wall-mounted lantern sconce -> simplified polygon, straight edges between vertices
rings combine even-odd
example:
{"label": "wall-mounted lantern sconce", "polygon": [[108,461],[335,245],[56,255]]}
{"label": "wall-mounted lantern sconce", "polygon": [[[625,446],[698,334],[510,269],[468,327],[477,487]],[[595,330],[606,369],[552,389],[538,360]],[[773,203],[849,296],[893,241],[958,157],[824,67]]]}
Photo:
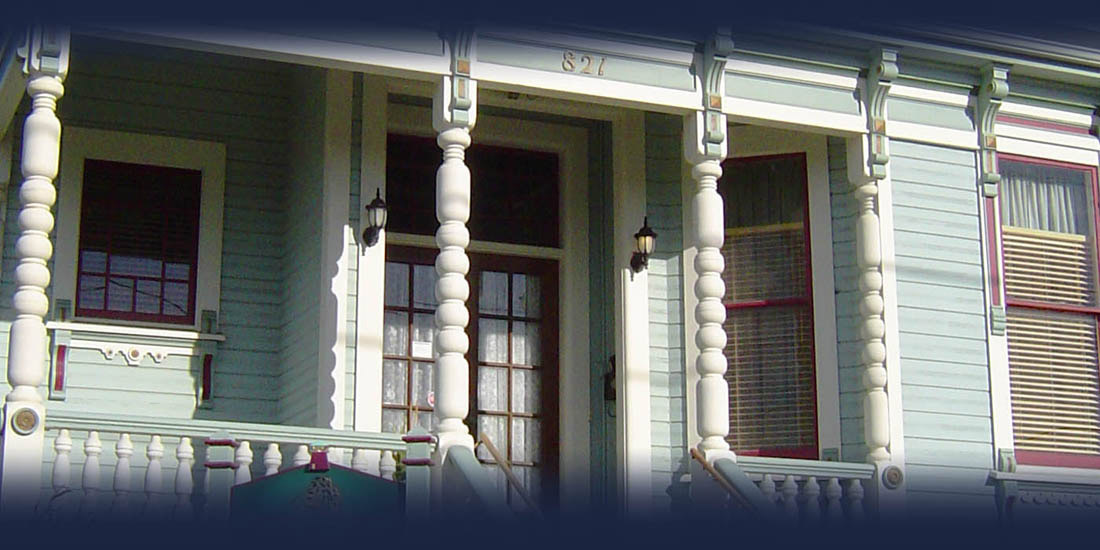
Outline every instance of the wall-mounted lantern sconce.
{"label": "wall-mounted lantern sconce", "polygon": [[634,235],[635,241],[635,249],[630,261],[630,265],[633,272],[637,273],[646,268],[648,264],[648,257],[655,251],[655,240],[657,235],[648,225],[648,217],[645,217],[642,228]]}
{"label": "wall-mounted lantern sconce", "polygon": [[367,225],[363,232],[362,238],[366,246],[370,247],[376,245],[379,239],[380,231],[385,228],[387,217],[387,206],[384,200],[380,196],[380,190],[376,190],[376,198],[372,200],[369,204],[365,206]]}

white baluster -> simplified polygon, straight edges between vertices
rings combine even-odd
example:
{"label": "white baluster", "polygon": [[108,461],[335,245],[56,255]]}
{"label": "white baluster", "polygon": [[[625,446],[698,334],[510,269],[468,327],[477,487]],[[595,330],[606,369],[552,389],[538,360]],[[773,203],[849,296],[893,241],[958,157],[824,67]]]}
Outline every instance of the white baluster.
{"label": "white baluster", "polygon": [[848,480],[848,489],[847,493],[848,507],[848,516],[855,521],[860,521],[864,518],[863,507],[863,502],[864,490],[861,481],[857,479]]}
{"label": "white baluster", "polygon": [[194,452],[190,437],[182,437],[178,446],[176,454],[178,461],[175,479],[175,485],[176,503],[174,512],[176,519],[190,519],[194,515],[191,503],[191,497],[193,489],[193,475],[192,468],[194,461]]}
{"label": "white baluster", "polygon": [[367,473],[369,466],[368,451],[364,449],[356,449],[353,454],[352,461],[352,469],[360,472]]}
{"label": "white baluster", "polygon": [[130,489],[130,459],[134,448],[129,434],[122,433],[117,441],[115,452],[117,459],[113,482],[113,489],[115,494],[113,506],[113,513],[118,516],[126,516],[128,512],[128,500]]}
{"label": "white baluster", "polygon": [[61,429],[54,442],[55,456],[52,474],[52,481],[53,493],[49,509],[54,510],[63,510],[63,505],[68,499],[71,481],[71,461],[70,454],[73,443],[68,429]]}
{"label": "white baluster", "polygon": [[146,449],[146,456],[148,460],[145,477],[144,488],[146,495],[145,509],[144,516],[151,518],[159,518],[162,501],[163,486],[162,469],[162,459],[164,455],[164,449],[160,435],[153,435]]}
{"label": "white baluster", "polygon": [[292,465],[295,467],[304,465],[310,463],[310,454],[308,448],[308,446],[303,444],[298,446],[296,453],[292,456]]}
{"label": "white baluster", "polygon": [[234,484],[237,485],[251,481],[251,473],[250,469],[253,461],[253,454],[249,441],[241,441],[235,453],[235,462],[237,466],[235,474]]}
{"label": "white baluster", "polygon": [[387,450],[382,452],[380,463],[380,474],[383,479],[393,480],[396,469],[396,462],[394,457],[392,451]]}
{"label": "white baluster", "polygon": [[764,496],[767,502],[775,504],[777,496],[776,491],[776,486],[771,474],[763,474],[762,480],[759,484],[760,489]]}
{"label": "white baluster", "polygon": [[283,458],[278,443],[269,443],[267,450],[264,454],[265,476],[276,474],[281,466]]}
{"label": "white baluster", "polygon": [[91,431],[84,444],[85,461],[82,474],[82,486],[84,491],[83,500],[81,505],[82,515],[89,516],[97,515],[98,495],[100,480],[100,462],[99,458],[102,451],[102,444],[97,431]]}
{"label": "white baluster", "polygon": [[812,523],[816,523],[820,522],[821,518],[820,486],[815,476],[809,476],[805,481],[802,488],[804,507],[804,516],[807,522]]}
{"label": "white baluster", "polygon": [[798,507],[797,502],[798,486],[793,475],[786,475],[780,489],[782,496],[783,509],[785,514],[792,519],[797,520],[798,516]]}
{"label": "white baluster", "polygon": [[840,484],[837,478],[833,477],[828,480],[825,490],[826,504],[826,517],[829,522],[835,524],[840,522],[843,518],[843,512],[842,505],[840,500],[843,492]]}

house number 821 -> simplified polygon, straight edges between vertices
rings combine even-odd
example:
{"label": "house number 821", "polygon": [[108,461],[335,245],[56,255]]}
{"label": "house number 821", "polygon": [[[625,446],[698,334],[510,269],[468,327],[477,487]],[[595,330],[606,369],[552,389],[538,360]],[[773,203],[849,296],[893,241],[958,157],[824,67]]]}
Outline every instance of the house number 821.
{"label": "house number 821", "polygon": [[587,54],[578,55],[570,50],[563,51],[563,58],[561,66],[563,71],[568,72],[586,74],[595,74],[598,76],[603,76],[606,57],[599,57],[597,62],[594,56]]}

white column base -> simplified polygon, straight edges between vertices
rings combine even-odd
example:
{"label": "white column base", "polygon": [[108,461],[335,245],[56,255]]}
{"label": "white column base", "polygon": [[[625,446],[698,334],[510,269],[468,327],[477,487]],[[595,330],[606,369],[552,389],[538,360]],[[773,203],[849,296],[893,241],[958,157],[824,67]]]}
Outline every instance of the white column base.
{"label": "white column base", "polygon": [[[16,401],[7,403],[4,407],[3,419],[5,423],[0,452],[0,516],[8,519],[17,518],[30,518],[34,513],[36,504],[41,492],[43,453],[45,438],[44,422],[45,416],[45,406],[39,403],[33,403]],[[18,433],[15,424],[22,420],[29,420],[37,418],[32,432],[25,435]],[[34,417],[30,416],[27,411],[33,412]],[[27,422],[24,426],[31,426]]]}

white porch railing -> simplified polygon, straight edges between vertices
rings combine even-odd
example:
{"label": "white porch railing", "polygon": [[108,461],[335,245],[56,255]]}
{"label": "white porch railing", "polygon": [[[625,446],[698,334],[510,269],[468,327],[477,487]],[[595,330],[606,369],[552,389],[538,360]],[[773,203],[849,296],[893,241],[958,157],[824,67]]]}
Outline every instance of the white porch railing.
{"label": "white porch railing", "polygon": [[773,502],[779,515],[799,522],[812,523],[820,522],[833,523],[862,520],[865,515],[864,500],[864,483],[872,478],[875,469],[873,464],[746,456],[738,456],[736,464],[760,489],[766,500]]}
{"label": "white porch railing", "polygon": [[[424,438],[408,438],[416,441],[406,443],[401,434],[376,433],[276,425],[198,420],[177,420],[135,416],[118,416],[108,419],[87,413],[51,412],[46,418],[46,465],[43,471],[43,495],[37,506],[38,517],[57,518],[92,517],[162,519],[219,519],[227,510],[218,511],[203,505],[208,501],[228,498],[228,488],[211,487],[212,471],[232,468],[232,486],[310,462],[309,445],[327,446],[330,462],[392,480],[397,467],[396,453],[405,452],[407,456],[428,456]],[[410,460],[406,470],[406,503],[423,502],[428,492],[427,475],[410,475],[412,469],[428,469],[423,460]],[[234,441],[232,465],[207,463],[205,443],[210,437],[224,438],[227,433]]]}

